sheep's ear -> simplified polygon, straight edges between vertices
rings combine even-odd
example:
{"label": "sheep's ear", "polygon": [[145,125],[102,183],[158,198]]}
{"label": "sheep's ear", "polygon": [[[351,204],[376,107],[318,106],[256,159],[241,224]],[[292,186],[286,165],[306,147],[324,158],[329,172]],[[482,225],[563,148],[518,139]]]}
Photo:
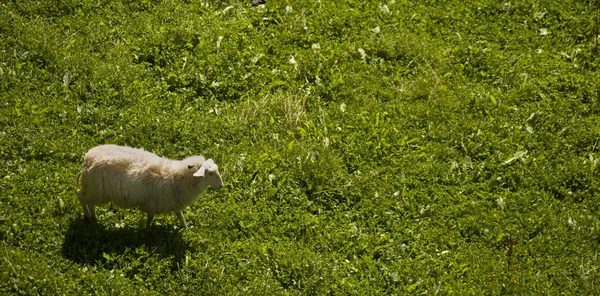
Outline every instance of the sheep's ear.
{"label": "sheep's ear", "polygon": [[206,168],[210,166],[215,165],[213,160],[211,159],[207,159],[209,160],[205,160],[200,168],[197,172],[193,174],[193,176],[198,177],[204,177]]}
{"label": "sheep's ear", "polygon": [[194,177],[204,177],[204,175],[206,167],[203,164],[198,171],[193,174]]}

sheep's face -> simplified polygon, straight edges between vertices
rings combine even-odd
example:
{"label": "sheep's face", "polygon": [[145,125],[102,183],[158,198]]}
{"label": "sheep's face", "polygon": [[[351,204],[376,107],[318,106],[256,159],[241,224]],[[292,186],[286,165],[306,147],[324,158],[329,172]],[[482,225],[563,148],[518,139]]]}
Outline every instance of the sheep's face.
{"label": "sheep's face", "polygon": [[204,161],[198,170],[192,176],[200,178],[205,178],[207,183],[209,185],[217,190],[221,190],[223,183],[220,175],[218,170],[218,166],[216,165],[212,159],[207,159],[209,160]]}

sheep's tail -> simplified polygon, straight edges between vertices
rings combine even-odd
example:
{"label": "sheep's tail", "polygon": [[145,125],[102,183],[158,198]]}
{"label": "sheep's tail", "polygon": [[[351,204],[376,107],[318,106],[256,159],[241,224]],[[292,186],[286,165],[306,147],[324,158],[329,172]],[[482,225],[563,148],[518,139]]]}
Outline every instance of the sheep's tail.
{"label": "sheep's tail", "polygon": [[79,187],[79,183],[81,175],[81,173],[79,173],[76,179],[76,193],[78,192],[80,188]]}

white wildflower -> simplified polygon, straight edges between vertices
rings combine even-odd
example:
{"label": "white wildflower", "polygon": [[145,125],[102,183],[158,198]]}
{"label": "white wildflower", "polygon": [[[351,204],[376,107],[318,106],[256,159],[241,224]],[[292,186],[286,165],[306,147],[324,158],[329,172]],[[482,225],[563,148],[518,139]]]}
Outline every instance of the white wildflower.
{"label": "white wildflower", "polygon": [[540,20],[545,16],[546,12],[547,11],[542,11],[544,12],[536,12],[535,14],[535,18],[539,20]]}
{"label": "white wildflower", "polygon": [[568,224],[572,227],[575,227],[576,225],[576,224],[575,220],[570,217],[568,217],[568,222],[567,220]]}
{"label": "white wildflower", "polygon": [[385,13],[390,13],[390,11],[387,5],[385,4],[380,4],[379,7],[380,10]]}
{"label": "white wildflower", "polygon": [[526,125],[525,129],[528,133],[533,134],[534,132],[533,128],[531,126],[527,125]]}
{"label": "white wildflower", "polygon": [[505,205],[504,201],[502,197],[499,197],[496,201],[497,204],[500,209],[504,210],[505,206]]}
{"label": "white wildflower", "polygon": [[359,48],[358,51],[360,53],[362,61],[363,60],[367,59],[366,58],[366,52],[363,50],[365,49]]}
{"label": "white wildflower", "polygon": [[71,79],[71,73],[70,71],[66,71],[64,75],[63,76],[63,85],[66,87],[68,87],[70,83]]}
{"label": "white wildflower", "polygon": [[503,162],[504,165],[510,164],[516,161],[516,160],[520,160],[523,162],[525,162],[525,157],[528,152],[527,150],[523,151],[518,151],[509,159]]}

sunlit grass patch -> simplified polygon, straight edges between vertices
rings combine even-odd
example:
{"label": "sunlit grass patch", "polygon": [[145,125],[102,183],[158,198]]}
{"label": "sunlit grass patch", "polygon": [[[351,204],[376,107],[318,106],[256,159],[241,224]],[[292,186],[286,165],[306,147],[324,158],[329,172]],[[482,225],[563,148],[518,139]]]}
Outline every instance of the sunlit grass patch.
{"label": "sunlit grass patch", "polygon": [[[254,8],[251,1],[85,1],[42,1],[0,3],[0,284],[3,294],[239,294],[521,294],[598,294],[598,191],[599,85],[598,57],[594,53],[595,3],[576,1],[548,3],[478,1],[437,3],[397,1],[269,1]],[[92,147],[107,143],[141,147],[172,159],[200,153],[217,161],[226,187],[220,192],[210,191],[184,213],[190,229],[180,230],[172,214],[160,216],[149,231],[138,227],[144,216],[134,209],[99,208],[100,223],[86,225],[74,191],[83,154]]]}

